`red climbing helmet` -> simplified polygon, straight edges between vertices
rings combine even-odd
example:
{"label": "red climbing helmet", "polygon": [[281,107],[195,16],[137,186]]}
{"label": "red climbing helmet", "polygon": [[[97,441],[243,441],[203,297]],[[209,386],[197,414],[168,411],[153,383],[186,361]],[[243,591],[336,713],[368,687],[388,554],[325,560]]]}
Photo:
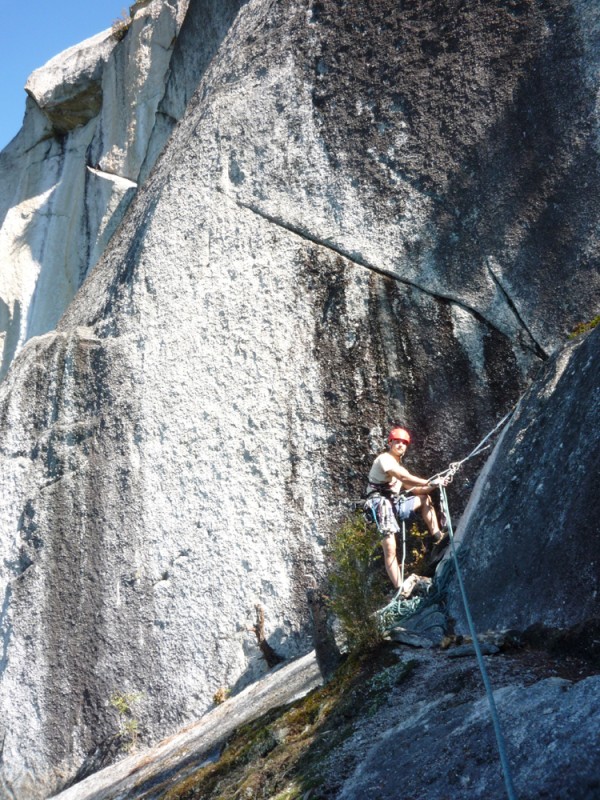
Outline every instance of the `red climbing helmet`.
{"label": "red climbing helmet", "polygon": [[398,427],[394,427],[390,432],[388,438],[388,442],[395,440],[399,440],[403,442],[407,445],[410,443],[411,439],[410,434],[405,429]]}

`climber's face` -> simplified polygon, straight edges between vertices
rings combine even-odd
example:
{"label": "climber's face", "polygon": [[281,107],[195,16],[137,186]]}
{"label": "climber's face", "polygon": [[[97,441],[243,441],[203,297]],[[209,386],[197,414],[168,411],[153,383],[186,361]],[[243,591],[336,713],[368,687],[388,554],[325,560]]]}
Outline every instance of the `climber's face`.
{"label": "climber's face", "polygon": [[390,445],[391,451],[396,457],[401,458],[405,454],[407,447],[407,443],[399,439],[396,439],[391,441]]}

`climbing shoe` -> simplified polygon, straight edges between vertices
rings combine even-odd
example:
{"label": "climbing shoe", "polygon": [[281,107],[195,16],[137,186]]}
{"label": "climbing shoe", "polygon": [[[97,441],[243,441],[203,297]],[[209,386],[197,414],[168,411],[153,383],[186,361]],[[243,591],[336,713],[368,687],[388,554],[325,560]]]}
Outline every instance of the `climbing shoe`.
{"label": "climbing shoe", "polygon": [[434,548],[440,547],[444,547],[448,544],[449,540],[449,535],[447,531],[440,531],[438,537],[432,537],[433,539]]}

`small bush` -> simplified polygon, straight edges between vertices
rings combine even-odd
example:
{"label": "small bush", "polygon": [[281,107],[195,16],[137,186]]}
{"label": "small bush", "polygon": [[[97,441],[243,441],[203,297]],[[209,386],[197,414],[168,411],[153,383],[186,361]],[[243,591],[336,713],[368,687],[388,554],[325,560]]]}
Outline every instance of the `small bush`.
{"label": "small bush", "polygon": [[138,693],[125,693],[115,692],[110,699],[110,704],[117,712],[119,720],[119,734],[122,740],[122,746],[126,753],[136,749],[139,735],[139,724],[137,719],[134,714],[134,706],[142,699],[143,695]]}
{"label": "small bush", "polygon": [[[420,529],[418,524],[415,521],[407,531],[407,556],[405,568],[405,576],[411,573],[422,574],[427,556],[428,552],[427,548],[425,544],[425,540],[428,535],[428,531]],[[398,554],[399,564],[402,557],[402,547],[401,542],[398,542]]]}
{"label": "small bush", "polygon": [[216,706],[221,704],[230,697],[231,692],[230,688],[220,687],[213,696],[213,701]]}
{"label": "small bush", "polygon": [[374,526],[367,525],[361,513],[356,513],[345,521],[334,536],[328,552],[331,563],[329,576],[330,590],[330,607],[339,620],[350,651],[357,651],[374,647],[382,640],[374,612],[386,603],[385,592],[387,584],[382,567],[382,551],[379,535]]}
{"label": "small bush", "polygon": [[124,37],[132,24],[132,18],[124,8],[121,13],[121,17],[113,21],[112,26],[112,35],[117,41],[121,41]]}
{"label": "small bush", "polygon": [[580,323],[574,327],[569,336],[570,339],[576,338],[578,336],[591,330],[597,326],[600,322],[600,314],[588,322],[584,323]]}

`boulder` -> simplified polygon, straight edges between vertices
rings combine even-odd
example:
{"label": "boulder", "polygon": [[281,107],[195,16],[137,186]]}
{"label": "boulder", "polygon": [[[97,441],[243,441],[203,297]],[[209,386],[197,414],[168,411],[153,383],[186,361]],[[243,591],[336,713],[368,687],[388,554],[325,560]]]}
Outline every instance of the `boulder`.
{"label": "boulder", "polygon": [[109,30],[88,39],[53,58],[43,67],[33,72],[26,81],[25,90],[47,117],[55,133],[64,135],[74,128],[85,124],[97,115],[102,105],[102,76],[105,65],[117,43],[116,37]]}
{"label": "boulder", "polygon": [[[430,800],[492,798],[499,800],[507,796],[499,755],[490,720],[489,705],[475,676],[466,669],[461,673],[446,666],[446,675],[441,670],[432,677],[433,685],[427,686],[422,679],[412,685],[422,693],[411,692],[409,697],[397,699],[393,706],[395,714],[366,730],[362,729],[345,749],[347,754],[354,744],[356,768],[343,782],[335,796],[341,800],[358,800],[369,796],[392,797],[420,797]],[[541,797],[593,799],[597,793],[599,782],[598,764],[590,743],[595,738],[599,680],[597,675],[577,682],[551,677],[523,685],[516,676],[505,680],[493,695],[502,723],[511,778],[516,796],[528,800]],[[339,750],[329,764],[343,764]]]}

